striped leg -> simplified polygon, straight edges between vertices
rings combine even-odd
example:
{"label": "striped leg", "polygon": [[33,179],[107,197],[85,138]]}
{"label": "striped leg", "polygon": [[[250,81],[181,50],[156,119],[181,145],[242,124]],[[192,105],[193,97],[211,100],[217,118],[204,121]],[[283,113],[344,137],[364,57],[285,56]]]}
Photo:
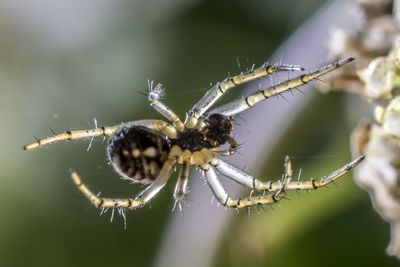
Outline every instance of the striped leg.
{"label": "striped leg", "polygon": [[156,110],[162,115],[170,121],[171,121],[178,131],[182,132],[184,130],[184,126],[182,122],[176,114],[167,106],[158,100],[163,97],[163,89],[161,84],[157,84],[155,88],[153,90],[153,83],[152,81],[149,85],[150,91],[148,95],[148,100],[151,106]]}
{"label": "striped leg", "polygon": [[38,141],[24,146],[23,149],[25,150],[29,150],[42,146],[56,142],[60,141],[64,141],[81,139],[99,136],[111,136],[117,129],[121,127],[121,125],[115,125],[117,126],[107,127],[102,127],[93,129],[81,130],[66,131],[66,132],[42,139],[36,140]]}
{"label": "striped leg", "polygon": [[177,202],[178,201],[182,200],[184,196],[187,192],[187,185],[190,167],[190,162],[188,161],[184,161],[182,165],[179,177],[175,187],[174,194],[174,198]]}
{"label": "striped leg", "polygon": [[227,104],[210,111],[209,114],[218,113],[222,114],[226,116],[232,116],[242,112],[252,107],[256,104],[273,96],[305,84],[319,77],[324,74],[340,67],[354,60],[354,58],[346,58],[325,66],[313,72],[299,76],[295,78],[285,81],[275,86],[273,86],[264,90],[261,90],[244,98],[233,101]]}
{"label": "striped leg", "polygon": [[[42,146],[56,142],[60,141],[64,141],[75,140],[93,137],[100,136],[111,136],[115,131],[125,125],[123,124],[117,126],[94,128],[96,129],[78,130],[66,131],[66,132],[42,139],[36,140],[38,141],[24,146],[23,149],[26,150],[30,150]],[[171,138],[177,138],[177,132],[175,128],[171,125],[165,122],[158,120],[141,120],[127,123],[126,125],[133,125],[131,126],[139,125],[147,127],[161,132]]]}
{"label": "striped leg", "polygon": [[78,174],[73,170],[71,170],[71,178],[80,191],[84,194],[89,201],[93,203],[96,207],[109,208],[121,208],[134,209],[142,206],[146,204],[164,187],[170,176],[176,164],[176,160],[169,159],[164,163],[163,167],[159,175],[153,183],[139,194],[136,198],[107,198],[99,197],[90,190],[82,181]]}
{"label": "striped leg", "polygon": [[[280,190],[283,186],[283,183],[280,181],[274,181],[262,182],[248,174],[237,168],[219,159],[215,165],[214,165],[220,172],[238,183],[243,185],[251,189],[268,191],[273,192]],[[318,180],[312,178],[304,181],[292,181],[287,185],[287,190],[312,190],[326,185],[334,181],[345,174],[352,169],[358,165],[366,156],[361,156],[337,170],[328,175],[323,177]]]}
{"label": "striped leg", "polygon": [[285,193],[291,180],[292,174],[291,164],[289,158],[290,157],[286,157],[285,164],[285,170],[284,177],[281,188],[277,192],[258,196],[235,199],[230,198],[223,187],[216,174],[212,167],[205,171],[205,177],[207,182],[214,194],[222,205],[229,207],[236,208],[242,208],[257,205],[273,204],[281,200]]}
{"label": "striped leg", "polygon": [[205,93],[205,94],[193,107],[188,113],[185,122],[185,127],[192,128],[196,126],[199,118],[226,92],[233,87],[237,86],[244,83],[266,76],[272,73],[280,71],[301,71],[304,69],[298,66],[284,65],[270,65],[264,64],[260,67],[249,71],[236,76],[230,77],[219,83],[218,83]]}

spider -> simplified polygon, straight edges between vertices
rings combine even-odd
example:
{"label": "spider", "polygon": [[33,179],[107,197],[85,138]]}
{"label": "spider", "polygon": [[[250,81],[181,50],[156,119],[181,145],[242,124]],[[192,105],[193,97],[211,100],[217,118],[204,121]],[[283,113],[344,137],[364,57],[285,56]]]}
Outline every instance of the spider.
{"label": "spider", "polygon": [[[169,123],[159,120],[140,120],[109,127],[69,131],[39,140],[23,147],[26,151],[58,141],[73,140],[101,136],[110,137],[106,148],[109,161],[119,175],[132,181],[150,185],[134,198],[107,198],[96,195],[84,184],[76,171],[70,170],[71,178],[80,191],[96,206],[104,209],[111,208],[117,208],[123,211],[127,209],[132,210],[143,206],[151,201],[166,184],[177,165],[181,165],[179,177],[175,187],[174,194],[175,204],[183,199],[188,190],[187,185],[190,167],[195,166],[202,170],[206,181],[215,196],[221,204],[227,207],[239,208],[276,203],[281,200],[287,190],[309,190],[316,189],[334,181],[359,164],[364,159],[363,155],[330,174],[319,179],[311,179],[300,181],[291,181],[292,171],[290,159],[286,155],[283,180],[263,182],[224,161],[220,157],[234,154],[238,146],[231,134],[233,128],[234,116],[273,96],[300,86],[326,73],[342,66],[354,60],[354,58],[345,58],[320,68],[313,72],[307,73],[285,81],[279,84],[238,99],[215,109],[208,111],[213,104],[230,89],[243,83],[263,77],[275,72],[286,71],[303,71],[304,69],[297,66],[278,64],[272,65],[264,64],[260,67],[233,77],[229,77],[213,86],[192,108],[187,114],[184,122],[168,107],[160,101],[164,92],[160,84],[153,88],[152,83],[149,87],[148,100],[150,105],[167,119]],[[216,170],[253,191],[261,191],[260,195],[234,199],[229,196],[217,176]],[[221,149],[225,144],[227,149]]]}

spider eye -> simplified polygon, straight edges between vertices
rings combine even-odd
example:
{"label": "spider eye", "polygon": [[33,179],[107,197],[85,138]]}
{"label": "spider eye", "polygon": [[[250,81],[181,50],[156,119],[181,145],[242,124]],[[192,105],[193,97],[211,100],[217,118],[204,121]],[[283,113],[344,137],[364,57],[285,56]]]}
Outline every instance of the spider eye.
{"label": "spider eye", "polygon": [[140,183],[150,183],[157,178],[163,165],[167,159],[170,149],[170,144],[166,137],[155,131],[142,126],[124,126],[110,138],[107,148],[107,152],[109,159],[116,171],[124,177]]}

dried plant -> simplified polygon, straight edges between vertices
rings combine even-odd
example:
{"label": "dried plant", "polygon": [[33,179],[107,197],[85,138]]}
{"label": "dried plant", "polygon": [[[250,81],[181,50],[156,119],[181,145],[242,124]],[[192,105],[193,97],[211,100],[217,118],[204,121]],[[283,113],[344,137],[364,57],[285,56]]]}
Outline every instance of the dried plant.
{"label": "dried plant", "polygon": [[366,154],[366,159],[354,173],[356,182],[369,192],[374,206],[383,219],[391,223],[391,240],[387,252],[400,258],[400,89],[400,36],[398,14],[400,6],[398,1],[382,0],[355,0],[354,3],[358,12],[357,16],[362,19],[362,28],[359,33],[353,35],[346,33],[345,29],[332,29],[330,45],[331,57],[340,57],[351,55],[357,58],[358,64],[334,73],[329,82],[323,89],[332,88],[341,88],[358,93],[363,96],[366,100],[375,104],[375,123],[362,121],[352,134],[352,149],[354,157],[362,154]]}

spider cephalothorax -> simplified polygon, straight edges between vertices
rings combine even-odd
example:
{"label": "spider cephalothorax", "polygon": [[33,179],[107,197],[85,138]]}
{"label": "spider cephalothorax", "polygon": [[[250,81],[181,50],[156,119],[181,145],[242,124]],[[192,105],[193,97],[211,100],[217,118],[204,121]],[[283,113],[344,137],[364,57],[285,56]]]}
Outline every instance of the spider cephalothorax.
{"label": "spider cephalothorax", "polygon": [[[159,101],[163,94],[163,90],[159,84],[154,89],[151,85],[148,97],[150,105],[171,122],[169,123],[159,120],[140,120],[114,126],[83,130],[69,131],[43,139],[25,146],[24,149],[28,150],[57,141],[91,138],[102,135],[110,137],[107,148],[108,157],[116,171],[125,178],[150,185],[135,198],[106,198],[100,197],[89,190],[75,171],[71,171],[71,178],[83,194],[95,205],[102,208],[120,208],[120,213],[124,215],[124,209],[134,209],[142,206],[149,202],[165,185],[177,165],[182,165],[175,189],[174,196],[176,201],[181,200],[187,192],[187,183],[190,166],[197,166],[203,171],[205,179],[219,202],[228,207],[241,208],[256,205],[271,204],[280,200],[287,190],[311,190],[325,185],[335,180],[356,166],[364,157],[360,157],[319,180],[311,179],[300,181],[291,181],[292,170],[290,160],[286,157],[285,164],[284,177],[282,181],[269,181],[263,182],[222,160],[219,156],[232,154],[236,151],[237,145],[231,135],[233,128],[234,116],[273,96],[302,85],[353,60],[353,58],[346,58],[320,68],[316,71],[301,75],[234,101],[206,113],[215,102],[229,89],[240,84],[280,71],[298,71],[303,69],[297,66],[281,65],[269,65],[265,64],[258,68],[242,74],[228,78],[212,87],[192,108],[188,113],[184,122],[168,107]],[[228,195],[218,178],[215,170],[250,189],[264,192],[257,196],[249,196],[245,198],[233,199]],[[220,147],[229,143],[229,149],[225,150]]]}
{"label": "spider cephalothorax", "polygon": [[230,134],[233,129],[233,119],[228,117],[221,114],[212,114],[204,121],[204,125],[201,129],[193,128],[185,128],[182,132],[178,132],[177,138],[171,139],[172,145],[177,145],[183,150],[188,150],[191,152],[199,151],[204,148],[209,149],[218,147],[225,144],[230,138]]}

